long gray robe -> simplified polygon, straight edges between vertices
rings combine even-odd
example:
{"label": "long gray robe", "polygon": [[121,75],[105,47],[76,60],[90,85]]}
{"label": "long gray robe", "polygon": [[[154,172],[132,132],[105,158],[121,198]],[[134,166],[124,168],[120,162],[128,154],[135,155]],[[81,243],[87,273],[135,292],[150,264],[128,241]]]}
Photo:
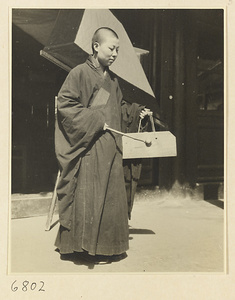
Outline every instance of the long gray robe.
{"label": "long gray robe", "polygon": [[[122,100],[122,94],[116,77],[109,70],[105,76],[100,68],[96,66],[94,58],[90,56],[87,62],[74,68],[67,77],[58,95],[58,112],[55,139],[56,154],[61,172],[60,180],[57,191],[59,203],[59,211],[60,227],[55,244],[59,249],[61,253],[71,253],[75,251],[80,252],[84,250],[93,255],[97,254],[110,255],[124,253],[128,248],[128,210],[122,162],[122,145],[121,136],[103,130],[104,123],[117,130],[121,130],[121,111],[125,104]],[[105,105],[101,100],[101,105],[94,105],[94,100],[101,88],[110,94]],[[139,114],[140,106],[133,104],[133,111]]]}

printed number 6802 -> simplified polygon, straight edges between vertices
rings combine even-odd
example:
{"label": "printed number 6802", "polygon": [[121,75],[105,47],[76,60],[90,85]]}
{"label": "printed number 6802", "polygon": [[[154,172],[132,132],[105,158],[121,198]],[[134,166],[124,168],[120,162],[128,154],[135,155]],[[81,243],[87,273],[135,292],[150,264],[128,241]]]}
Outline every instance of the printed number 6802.
{"label": "printed number 6802", "polygon": [[33,291],[36,290],[40,292],[45,292],[44,287],[44,282],[42,281],[40,281],[40,284],[38,284],[39,287],[37,288],[37,284],[36,282],[32,282],[30,285],[30,282],[26,280],[22,282],[22,286],[20,286],[17,284],[17,280],[16,280],[12,283],[11,288],[11,290],[14,292],[18,291],[20,289],[24,292],[31,291],[29,290]]}

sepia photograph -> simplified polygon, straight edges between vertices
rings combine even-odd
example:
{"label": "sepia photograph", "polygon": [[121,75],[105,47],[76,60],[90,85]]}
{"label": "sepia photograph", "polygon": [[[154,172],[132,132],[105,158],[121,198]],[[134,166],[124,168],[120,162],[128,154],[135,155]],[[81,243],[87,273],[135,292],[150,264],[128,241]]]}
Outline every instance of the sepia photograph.
{"label": "sepia photograph", "polygon": [[10,273],[151,272],[225,272],[224,151],[224,9],[22,9],[12,9],[12,91],[11,198]]}
{"label": "sepia photograph", "polygon": [[234,300],[235,260],[235,208],[234,161],[235,141],[233,132],[235,116],[234,88],[235,60],[235,7],[232,0],[197,0],[181,0],[111,1],[37,0],[33,3],[27,0],[8,0],[1,4],[0,21],[1,95],[2,103],[0,114],[1,131],[0,180],[1,184],[0,239],[0,299],[13,299],[149,300],[157,299],[166,300],[210,300]]}
{"label": "sepia photograph", "polygon": [[226,273],[226,246],[225,141],[225,44],[225,9],[106,9],[12,8],[10,12],[11,33],[11,190],[8,274],[41,273],[71,274],[118,273]]}

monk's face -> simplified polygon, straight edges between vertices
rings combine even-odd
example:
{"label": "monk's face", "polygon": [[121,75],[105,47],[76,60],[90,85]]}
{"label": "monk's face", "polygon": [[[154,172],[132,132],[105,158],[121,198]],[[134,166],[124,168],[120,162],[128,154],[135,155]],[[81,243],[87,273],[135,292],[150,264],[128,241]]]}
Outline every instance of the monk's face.
{"label": "monk's face", "polygon": [[105,36],[102,36],[101,40],[94,45],[94,48],[96,52],[96,57],[98,60],[101,66],[105,67],[109,66],[114,62],[117,57],[119,48],[119,39],[117,39],[114,35],[110,34],[106,34]]}

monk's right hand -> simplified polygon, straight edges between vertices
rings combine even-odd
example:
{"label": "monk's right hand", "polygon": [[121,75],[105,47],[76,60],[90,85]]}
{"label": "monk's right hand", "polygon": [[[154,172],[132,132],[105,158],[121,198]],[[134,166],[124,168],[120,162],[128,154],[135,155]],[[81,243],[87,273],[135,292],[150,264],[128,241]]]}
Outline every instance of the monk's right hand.
{"label": "monk's right hand", "polygon": [[109,125],[105,123],[103,129],[105,132],[109,126]]}

